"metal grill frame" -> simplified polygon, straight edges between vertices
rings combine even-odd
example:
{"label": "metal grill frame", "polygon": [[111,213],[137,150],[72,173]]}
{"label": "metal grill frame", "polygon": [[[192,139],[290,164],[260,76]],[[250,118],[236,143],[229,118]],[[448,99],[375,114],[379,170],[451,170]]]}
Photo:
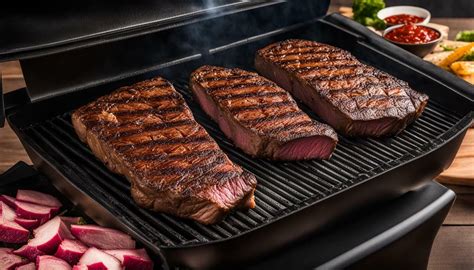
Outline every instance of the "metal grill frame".
{"label": "metal grill frame", "polygon": [[[226,153],[231,153],[231,159],[248,169],[252,166],[259,167],[249,170],[257,175],[260,181],[256,194],[259,207],[248,214],[238,212],[229,216],[224,223],[207,227],[190,221],[185,221],[163,214],[156,214],[127,204],[131,197],[122,191],[127,189],[126,180],[109,172],[99,161],[92,157],[86,146],[76,137],[69,122],[68,110],[56,109],[37,118],[33,113],[42,111],[54,102],[50,100],[28,105],[19,110],[8,112],[8,118],[36,166],[52,178],[56,186],[84,209],[87,214],[100,224],[119,227],[129,232],[155,252],[163,255],[171,265],[184,265],[192,267],[205,267],[241,261],[255,256],[315,230],[322,229],[338,218],[370,204],[388,200],[420,186],[430,180],[450,164],[472,119],[472,113],[462,114],[456,113],[438,101],[431,101],[422,117],[401,136],[386,140],[340,138],[334,157],[328,161],[312,161],[288,164],[279,168],[279,173],[265,172],[266,166],[272,165],[267,161],[247,160],[244,154],[232,146],[219,130],[216,124],[211,122],[193,101],[185,87],[187,76],[194,66],[205,64],[220,64],[223,60],[247,69],[251,68],[249,60],[236,59],[229,51],[242,52],[241,46],[253,46],[251,42],[214,49],[208,57],[147,73],[146,78],[158,73],[173,82],[176,88],[183,93],[197,119],[219,143]],[[295,186],[295,181],[303,173],[317,179],[300,186]],[[112,185],[95,186],[94,182],[104,178],[114,181]],[[138,76],[119,81],[119,85],[127,85],[143,78]],[[174,235],[162,236],[157,227],[170,231],[179,231]],[[312,172],[294,168],[303,163],[310,164]],[[285,31],[284,36],[301,36],[301,31]],[[142,223],[134,211],[153,221]],[[279,32],[267,37],[271,40],[283,38]],[[258,223],[259,216],[267,216],[273,213],[273,217]],[[294,182],[283,183],[285,174],[292,178]],[[62,101],[73,100],[69,95],[61,96]],[[236,226],[250,227],[242,231],[235,231]],[[340,182],[339,177],[348,177],[350,181]],[[258,42],[271,43],[265,37]],[[260,178],[271,175],[266,182]],[[313,118],[317,117],[302,106]],[[364,171],[356,171],[356,167],[362,167]],[[437,134],[428,134],[427,129]],[[301,197],[300,201],[296,201],[295,197]],[[237,248],[245,246],[245,251]],[[239,256],[233,254],[238,249]],[[255,226],[251,227],[252,219]],[[234,230],[234,234],[228,232]]]}

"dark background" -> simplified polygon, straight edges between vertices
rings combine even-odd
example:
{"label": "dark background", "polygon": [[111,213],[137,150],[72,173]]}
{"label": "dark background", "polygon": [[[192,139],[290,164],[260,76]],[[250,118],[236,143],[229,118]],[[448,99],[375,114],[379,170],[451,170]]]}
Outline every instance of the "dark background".
{"label": "dark background", "polygon": [[[419,6],[428,9],[431,13],[433,17],[448,17],[465,18],[474,17],[474,0],[385,0],[386,6],[401,5],[408,5]],[[331,0],[331,4],[335,5],[352,6],[352,0]]]}

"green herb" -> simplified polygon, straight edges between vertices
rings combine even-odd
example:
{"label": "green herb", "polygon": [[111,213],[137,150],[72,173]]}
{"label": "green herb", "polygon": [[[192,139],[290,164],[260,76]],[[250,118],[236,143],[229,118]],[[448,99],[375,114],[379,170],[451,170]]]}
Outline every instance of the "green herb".
{"label": "green herb", "polygon": [[362,24],[367,26],[371,26],[377,29],[384,29],[386,26],[385,22],[377,17],[378,10],[385,8],[385,4],[383,0],[354,0],[353,3],[354,20]]}
{"label": "green herb", "polygon": [[440,47],[443,48],[443,51],[453,51],[456,49],[453,47],[449,47],[451,46],[441,44]]}
{"label": "green herb", "polygon": [[461,61],[474,61],[474,51],[470,51],[470,52],[464,55],[461,59]]}
{"label": "green herb", "polygon": [[459,32],[456,36],[456,41],[474,42],[474,30],[465,30],[467,31],[463,31]]}
{"label": "green herb", "polygon": [[375,28],[376,29],[381,30],[386,28],[386,25],[384,21],[378,18],[373,18],[365,17],[362,24],[363,24],[367,26],[371,26]]}

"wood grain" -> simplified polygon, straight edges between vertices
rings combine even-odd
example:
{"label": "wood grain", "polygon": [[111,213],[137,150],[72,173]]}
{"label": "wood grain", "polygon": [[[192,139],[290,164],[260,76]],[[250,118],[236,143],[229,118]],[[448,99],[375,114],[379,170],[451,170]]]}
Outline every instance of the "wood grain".
{"label": "wood grain", "polygon": [[449,168],[440,175],[437,179],[440,182],[450,184],[469,185],[474,186],[474,129],[472,128],[467,131],[467,132],[460,149],[457,154],[455,159]]}
{"label": "wood grain", "polygon": [[[434,242],[428,267],[429,270],[439,270],[454,269],[461,270],[474,269],[474,258],[473,254],[474,250],[474,226],[442,226]],[[407,255],[410,253],[407,250]]]}
{"label": "wood grain", "polygon": [[[31,164],[31,162],[19,140],[16,135],[8,125],[8,122],[5,127],[0,129],[0,174],[19,161],[24,161]],[[25,86],[21,70],[19,63],[15,61],[16,62],[10,62],[0,63],[0,69],[2,76],[2,84],[4,93],[18,89]]]}
{"label": "wood grain", "polygon": [[5,127],[0,129],[0,173],[6,170],[19,161],[24,161],[28,163],[32,163],[31,162],[19,140],[8,125]]}
{"label": "wood grain", "polygon": [[457,194],[456,202],[453,206],[444,222],[445,225],[474,225],[474,196],[471,192],[471,194]]}
{"label": "wood grain", "polygon": [[449,26],[450,27],[450,31],[447,39],[454,40],[457,33],[464,30],[470,30],[474,29],[474,19],[470,18],[432,18],[430,22],[436,23]]}

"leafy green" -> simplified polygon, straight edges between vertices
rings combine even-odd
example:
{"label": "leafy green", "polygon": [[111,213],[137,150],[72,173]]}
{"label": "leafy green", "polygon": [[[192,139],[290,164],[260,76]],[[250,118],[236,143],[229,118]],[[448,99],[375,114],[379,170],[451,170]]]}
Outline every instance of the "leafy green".
{"label": "leafy green", "polygon": [[440,47],[443,48],[443,51],[454,51],[455,49],[455,48],[450,46],[441,44]]}
{"label": "leafy green", "polygon": [[470,52],[464,55],[461,59],[461,61],[474,61],[474,51],[470,51]]}
{"label": "leafy green", "polygon": [[354,20],[362,24],[367,26],[371,26],[377,29],[384,29],[386,26],[385,22],[377,17],[377,12],[385,7],[385,2],[382,0],[353,0],[353,6]]}
{"label": "leafy green", "polygon": [[358,17],[360,18],[365,17],[376,18],[377,12],[382,9],[385,8],[385,4],[383,0],[354,0],[353,3],[353,7],[354,17]]}
{"label": "leafy green", "polygon": [[474,30],[465,30],[467,31],[462,31],[457,34],[456,36],[456,40],[459,41],[474,42]]}
{"label": "leafy green", "polygon": [[362,24],[363,24],[367,26],[371,26],[375,28],[376,29],[381,30],[386,28],[386,25],[384,21],[378,18],[373,18],[365,17]]}

